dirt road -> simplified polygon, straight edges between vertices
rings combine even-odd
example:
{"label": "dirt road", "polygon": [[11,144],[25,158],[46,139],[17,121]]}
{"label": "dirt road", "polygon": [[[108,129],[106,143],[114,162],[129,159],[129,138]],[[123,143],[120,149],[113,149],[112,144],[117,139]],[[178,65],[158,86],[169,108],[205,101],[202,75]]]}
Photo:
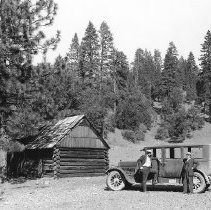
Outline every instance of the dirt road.
{"label": "dirt road", "polygon": [[140,187],[136,186],[130,189],[116,192],[110,191],[106,188],[105,181],[106,177],[93,177],[91,178],[66,178],[58,180],[48,179],[47,178],[43,179],[30,181],[20,184],[11,184],[7,183],[1,186],[1,190],[5,187],[5,191],[3,198],[0,202],[0,209],[75,209],[166,209],[164,210],[173,209],[211,209],[211,192],[208,191],[202,194],[184,195],[180,186],[167,186],[163,187],[159,186],[153,190],[150,186],[147,193],[138,192]]}

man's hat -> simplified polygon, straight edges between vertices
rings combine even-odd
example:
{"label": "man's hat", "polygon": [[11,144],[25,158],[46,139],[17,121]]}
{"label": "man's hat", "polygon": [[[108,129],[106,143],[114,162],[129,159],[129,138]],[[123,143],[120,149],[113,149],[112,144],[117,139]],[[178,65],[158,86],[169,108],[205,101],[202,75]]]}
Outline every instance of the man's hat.
{"label": "man's hat", "polygon": [[151,155],[152,151],[150,150],[146,150],[146,153],[150,153]]}
{"label": "man's hat", "polygon": [[191,152],[187,152],[186,155],[191,155]]}

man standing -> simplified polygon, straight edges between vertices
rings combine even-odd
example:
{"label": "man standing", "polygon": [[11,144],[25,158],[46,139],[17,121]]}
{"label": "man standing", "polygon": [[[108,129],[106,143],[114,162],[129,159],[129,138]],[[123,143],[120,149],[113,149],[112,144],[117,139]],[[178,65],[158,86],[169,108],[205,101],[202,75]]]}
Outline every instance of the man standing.
{"label": "man standing", "polygon": [[137,160],[137,164],[136,168],[135,173],[140,172],[140,174],[142,177],[141,181],[142,181],[143,192],[146,192],[147,190],[146,184],[148,176],[150,171],[152,160],[151,161],[152,154],[151,150],[145,150],[145,155],[143,155]]}
{"label": "man standing", "polygon": [[196,161],[192,158],[191,157],[191,153],[189,152],[186,153],[186,158],[183,159],[183,166],[181,175],[183,184],[183,193],[188,193],[188,189],[189,187],[189,192],[192,193],[193,193],[193,182],[194,168],[195,170],[198,165],[198,162]]}

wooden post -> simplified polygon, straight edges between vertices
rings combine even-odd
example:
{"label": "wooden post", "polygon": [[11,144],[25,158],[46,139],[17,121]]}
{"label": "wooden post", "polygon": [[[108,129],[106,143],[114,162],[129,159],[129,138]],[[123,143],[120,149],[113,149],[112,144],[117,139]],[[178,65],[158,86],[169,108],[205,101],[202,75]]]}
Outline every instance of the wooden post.
{"label": "wooden post", "polygon": [[56,148],[54,148],[53,156],[54,168],[53,166],[54,170],[54,178],[59,178],[59,174],[60,162],[60,153],[59,148],[54,147]]}

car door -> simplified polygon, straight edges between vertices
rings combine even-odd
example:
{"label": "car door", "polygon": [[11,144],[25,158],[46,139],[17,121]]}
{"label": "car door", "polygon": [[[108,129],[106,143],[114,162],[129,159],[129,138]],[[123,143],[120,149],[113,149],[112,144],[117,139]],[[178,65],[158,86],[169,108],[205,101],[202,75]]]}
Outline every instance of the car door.
{"label": "car door", "polygon": [[180,178],[181,173],[183,165],[182,152],[181,148],[163,148],[163,160],[161,164],[162,170],[162,177],[169,178]]}

